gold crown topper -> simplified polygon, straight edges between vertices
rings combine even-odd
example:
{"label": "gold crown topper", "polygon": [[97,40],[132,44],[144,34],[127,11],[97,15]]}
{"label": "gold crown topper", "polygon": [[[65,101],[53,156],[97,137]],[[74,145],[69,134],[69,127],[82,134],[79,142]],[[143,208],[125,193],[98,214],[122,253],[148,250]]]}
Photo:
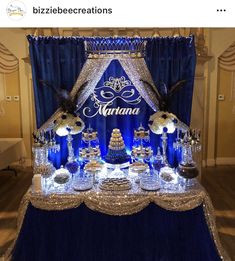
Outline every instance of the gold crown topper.
{"label": "gold crown topper", "polygon": [[145,54],[146,38],[136,37],[90,37],[85,39],[85,45],[86,51],[88,58],[104,58],[116,55],[128,55],[133,58],[143,57]]}

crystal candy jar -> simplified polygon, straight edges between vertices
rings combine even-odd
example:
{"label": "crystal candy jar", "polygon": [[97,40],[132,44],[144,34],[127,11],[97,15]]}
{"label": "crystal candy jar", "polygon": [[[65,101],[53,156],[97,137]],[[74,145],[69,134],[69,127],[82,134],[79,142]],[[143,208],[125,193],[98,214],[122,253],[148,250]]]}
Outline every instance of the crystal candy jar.
{"label": "crystal candy jar", "polygon": [[80,172],[80,165],[78,161],[74,159],[75,160],[68,161],[65,166],[65,167],[72,175],[77,174]]}
{"label": "crystal candy jar", "polygon": [[163,157],[162,156],[160,151],[160,147],[158,147],[157,154],[157,155],[153,157],[152,162],[153,169],[159,173],[160,169],[163,167],[164,167]]}
{"label": "crystal candy jar", "polygon": [[179,165],[177,169],[179,175],[186,179],[191,179],[197,177],[199,172],[196,166],[196,164],[193,160],[192,153],[192,149],[191,145],[187,144],[186,144],[182,146],[182,160]]}
{"label": "crystal candy jar", "polygon": [[163,167],[162,169],[161,167],[159,174],[159,178],[161,186],[161,188],[168,190],[173,190],[177,191],[178,189],[178,184],[179,186],[178,179],[178,175],[176,174],[174,169],[169,167]]}
{"label": "crystal candy jar", "polygon": [[[198,153],[201,149],[200,138],[200,131],[195,130],[191,130],[187,132],[186,132],[183,137],[182,139],[177,138],[176,147],[177,148],[181,147],[182,155],[182,159],[177,169],[178,174],[182,177],[186,179],[193,179],[197,177],[199,173],[197,166],[193,159],[193,151]],[[189,181],[188,184],[190,183]]]}
{"label": "crystal candy jar", "polygon": [[59,193],[63,193],[67,191],[71,185],[71,181],[72,181],[71,175],[68,170],[61,166],[60,169],[56,170],[54,175],[53,176],[53,192]]}
{"label": "crystal candy jar", "polygon": [[198,183],[197,178],[187,179],[183,177],[179,176],[178,181],[179,179],[179,183],[181,190],[185,190],[185,191],[197,185]]}
{"label": "crystal candy jar", "polygon": [[94,176],[92,174],[85,172],[83,172],[79,174],[81,175],[74,175],[73,178],[73,189],[78,191],[82,191],[91,189],[93,186],[94,180]]}
{"label": "crystal candy jar", "polygon": [[145,171],[140,174],[140,187],[145,190],[151,190],[149,191],[156,190],[160,189],[160,186],[158,176],[156,175],[152,172],[148,171]]}
{"label": "crystal candy jar", "polygon": [[91,160],[91,161],[87,163],[84,167],[85,174],[88,175],[92,175],[93,179],[93,184],[98,183],[98,175],[102,170],[104,166],[103,167],[103,162],[98,160]]}

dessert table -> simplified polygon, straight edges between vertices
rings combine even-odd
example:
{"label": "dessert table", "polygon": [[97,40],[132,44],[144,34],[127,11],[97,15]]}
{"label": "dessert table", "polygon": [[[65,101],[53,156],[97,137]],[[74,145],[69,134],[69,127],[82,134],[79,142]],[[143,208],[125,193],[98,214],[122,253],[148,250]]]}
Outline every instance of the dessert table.
{"label": "dessert table", "polygon": [[[193,156],[201,150],[200,130],[189,128],[191,111],[196,54],[193,37],[154,38],[117,37],[93,37],[64,39],[36,37],[29,36],[31,61],[36,104],[37,128],[33,135],[34,173],[32,189],[28,191],[22,200],[19,212],[17,236],[7,255],[13,261],[139,261],[205,261],[230,260],[221,245],[216,229],[212,204],[205,190],[196,180],[198,169]],[[72,63],[74,56],[69,56],[67,52],[85,58],[84,66]],[[59,66],[47,67],[48,56],[45,60],[45,47],[51,54],[56,53],[56,57],[51,56],[51,65],[57,62]],[[59,106],[54,107],[54,100],[57,96],[61,99]],[[63,80],[60,74],[66,71],[65,76]],[[76,42],[76,50],[70,49]],[[48,69],[44,74],[45,65]],[[60,89],[60,84],[66,88]]]}
{"label": "dessert table", "polygon": [[132,187],[128,192],[101,191],[97,184],[92,190],[84,192],[76,192],[71,189],[61,194],[51,193],[47,194],[39,193],[33,193],[30,188],[23,198],[19,209],[18,230],[16,239],[8,253],[9,260],[28,260],[33,261],[40,260],[55,260],[108,261],[147,261],[156,260],[173,261],[186,260],[205,261],[230,260],[221,245],[216,229],[213,208],[209,196],[201,185],[197,184],[190,189],[175,191],[161,189],[150,193],[141,189],[134,182]]}

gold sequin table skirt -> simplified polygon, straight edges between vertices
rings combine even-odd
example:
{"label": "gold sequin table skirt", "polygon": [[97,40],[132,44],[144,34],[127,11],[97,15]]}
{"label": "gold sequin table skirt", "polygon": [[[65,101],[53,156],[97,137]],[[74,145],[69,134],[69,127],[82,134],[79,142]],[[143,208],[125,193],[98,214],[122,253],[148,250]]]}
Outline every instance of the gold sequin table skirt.
{"label": "gold sequin table skirt", "polygon": [[204,213],[210,232],[218,252],[222,260],[230,260],[227,254],[224,250],[220,242],[217,231],[214,215],[214,210],[210,199],[204,188],[198,184],[193,188],[185,191],[177,192],[162,190],[154,192],[149,192],[141,190],[135,183],[131,190],[123,192],[110,192],[102,191],[97,187],[96,187],[89,191],[83,192],[76,192],[72,190],[64,194],[49,194],[45,195],[40,193],[32,193],[30,189],[24,196],[21,202],[19,210],[17,234],[15,241],[9,250],[7,255],[10,256],[11,251],[13,248],[21,229],[26,211],[30,202],[35,208],[51,211],[56,210],[64,210],[78,207],[78,206],[83,203],[90,209],[109,215],[116,215],[120,216],[125,215],[131,215],[140,211],[147,207],[151,202],[167,210],[174,211],[186,211],[197,207],[202,204],[203,205]]}

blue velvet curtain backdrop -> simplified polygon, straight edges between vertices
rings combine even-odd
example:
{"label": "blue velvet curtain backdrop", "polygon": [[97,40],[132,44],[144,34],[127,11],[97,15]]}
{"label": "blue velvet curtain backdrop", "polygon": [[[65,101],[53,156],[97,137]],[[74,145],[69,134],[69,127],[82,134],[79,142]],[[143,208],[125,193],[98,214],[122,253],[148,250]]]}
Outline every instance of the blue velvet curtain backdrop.
{"label": "blue velvet curtain backdrop", "polygon": [[[51,89],[41,84],[38,80],[43,80],[48,82],[56,88],[63,87],[70,91],[79,75],[86,58],[84,46],[84,41],[88,38],[74,37],[65,38],[53,37],[36,37],[28,36],[33,77],[37,122],[39,128],[55,111],[59,107]],[[160,92],[162,92],[164,82],[168,90],[176,83],[180,80],[187,80],[186,84],[170,98],[170,106],[169,111],[174,113],[184,122],[189,125],[190,119],[192,100],[194,75],[196,60],[194,41],[193,37],[161,37],[159,38],[144,38],[147,42],[145,59],[155,84]],[[106,152],[111,132],[113,128],[117,127],[121,129],[128,150],[131,150],[134,128],[138,128],[141,122],[146,128],[149,117],[154,112],[143,99],[138,106],[141,107],[141,113],[137,116],[111,116],[105,117],[99,115],[91,119],[82,117],[82,110],[87,106],[93,107],[90,97],[81,109],[80,114],[86,124],[98,130],[102,154],[103,156]],[[112,76],[117,77],[125,76],[128,79],[127,75],[117,60],[114,60],[103,75],[96,88],[100,86]],[[62,149],[60,153],[49,155],[57,168],[66,162],[67,152],[66,139],[57,137]],[[176,134],[169,135],[168,157],[171,164],[177,163],[177,156],[173,150],[172,143]],[[160,144],[160,137],[151,133],[151,142],[154,152]],[[78,153],[78,146],[81,144],[80,139],[80,135],[74,135],[74,140],[73,144],[76,156]],[[132,107],[129,104],[125,106],[123,101],[118,98],[112,106]],[[97,41],[102,41],[103,38],[97,38]],[[122,41],[122,36],[116,41]],[[136,38],[137,40],[142,38]]]}
{"label": "blue velvet curtain backdrop", "polygon": [[85,53],[84,42],[84,38],[72,37],[67,38],[63,37],[36,37],[28,36],[30,57],[32,70],[35,102],[37,127],[39,128],[56,110],[58,108],[58,104],[52,89],[42,84],[40,80],[46,81],[55,88],[63,88],[70,91],[72,88],[81,70],[86,59]]}
{"label": "blue velvet curtain backdrop", "polygon": [[170,104],[169,111],[175,114],[182,121],[188,125],[190,125],[190,120],[192,103],[193,89],[196,61],[196,55],[194,41],[194,37],[158,37],[154,38],[149,38],[147,42],[146,49],[146,62],[150,71],[155,84],[160,92],[162,92],[163,82],[169,91],[174,84],[181,80],[186,80],[186,82],[182,88],[178,91],[173,94],[170,98]]}
{"label": "blue velvet curtain backdrop", "polygon": [[[83,66],[86,59],[84,43],[84,39],[77,37],[36,37],[28,36],[30,57],[32,70],[34,92],[36,115],[36,121],[38,129],[58,108],[58,102],[52,89],[42,84],[40,80],[46,81],[55,88],[64,88],[70,92]],[[61,164],[65,164],[67,157],[67,148],[66,137],[57,137],[57,142],[60,142],[61,149],[59,153],[52,153],[50,157],[57,169]],[[74,144],[79,144],[78,137],[74,137]],[[75,151],[77,154],[77,146],[75,146]]]}

